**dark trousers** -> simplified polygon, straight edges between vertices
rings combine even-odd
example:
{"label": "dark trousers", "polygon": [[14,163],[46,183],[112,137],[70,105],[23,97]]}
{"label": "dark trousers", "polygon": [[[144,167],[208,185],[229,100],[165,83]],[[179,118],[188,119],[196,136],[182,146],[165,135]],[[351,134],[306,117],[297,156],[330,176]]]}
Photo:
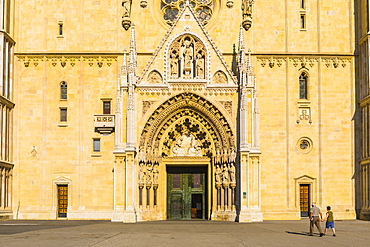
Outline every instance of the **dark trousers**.
{"label": "dark trousers", "polygon": [[313,235],[314,230],[314,226],[315,224],[318,230],[320,234],[321,233],[322,233],[320,222],[320,217],[313,217],[313,219],[314,220],[310,221],[310,235]]}

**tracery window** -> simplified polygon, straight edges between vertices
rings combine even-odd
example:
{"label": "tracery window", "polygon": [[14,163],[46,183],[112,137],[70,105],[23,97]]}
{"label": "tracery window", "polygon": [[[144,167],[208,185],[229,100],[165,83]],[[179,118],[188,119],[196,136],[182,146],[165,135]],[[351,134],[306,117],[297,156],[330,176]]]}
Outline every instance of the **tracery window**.
{"label": "tracery window", "polygon": [[[168,24],[172,25],[174,21],[178,14],[185,5],[186,4],[186,0],[161,0],[161,9],[163,13],[164,18]],[[212,15],[214,7],[214,0],[189,0],[190,3],[193,8],[193,9],[197,16],[202,22],[204,25],[207,24]]]}

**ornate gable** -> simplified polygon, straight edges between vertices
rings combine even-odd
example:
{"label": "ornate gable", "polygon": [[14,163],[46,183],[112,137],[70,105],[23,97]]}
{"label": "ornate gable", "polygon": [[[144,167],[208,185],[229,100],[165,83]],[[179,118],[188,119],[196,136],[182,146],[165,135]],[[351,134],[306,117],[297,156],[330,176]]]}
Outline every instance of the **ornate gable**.
{"label": "ornate gable", "polygon": [[163,80],[162,84],[165,85],[172,82],[197,82],[207,84],[230,85],[237,85],[237,80],[233,73],[227,65],[212,39],[195,13],[189,3],[185,3],[186,5],[181,12],[173,22],[173,24],[154,53],[138,80],[138,85],[146,85],[153,84],[150,80],[149,74],[155,70]]}

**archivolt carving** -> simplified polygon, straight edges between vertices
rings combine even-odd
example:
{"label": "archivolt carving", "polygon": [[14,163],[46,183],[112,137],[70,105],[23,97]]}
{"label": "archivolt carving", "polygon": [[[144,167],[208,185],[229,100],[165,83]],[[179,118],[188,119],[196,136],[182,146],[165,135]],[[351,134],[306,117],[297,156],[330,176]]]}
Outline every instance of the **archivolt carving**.
{"label": "archivolt carving", "polygon": [[[141,136],[140,145],[141,148],[151,148],[157,150],[164,134],[172,132],[168,129],[177,121],[183,118],[183,124],[188,121],[187,125],[194,129],[190,132],[195,136],[204,132],[208,132],[211,139],[208,141],[214,143],[215,149],[225,149],[229,150],[235,146],[234,141],[234,137],[230,126],[226,119],[216,107],[208,101],[198,95],[191,93],[184,93],[171,98],[163,103],[151,116],[148,120],[144,128]],[[162,156],[166,156],[170,154],[172,144],[165,143],[163,147]],[[204,149],[202,154],[207,156],[211,155],[211,150],[204,153]],[[184,133],[183,131],[177,131],[177,136]],[[201,143],[204,147],[209,144],[205,145],[202,138]],[[198,124],[199,131],[194,127]],[[176,137],[171,143],[177,139]]]}
{"label": "archivolt carving", "polygon": [[187,34],[185,34],[177,38],[171,45],[169,52],[169,78],[174,79],[182,78],[187,79],[204,79],[205,75],[205,59],[206,51],[204,45],[197,37]]}

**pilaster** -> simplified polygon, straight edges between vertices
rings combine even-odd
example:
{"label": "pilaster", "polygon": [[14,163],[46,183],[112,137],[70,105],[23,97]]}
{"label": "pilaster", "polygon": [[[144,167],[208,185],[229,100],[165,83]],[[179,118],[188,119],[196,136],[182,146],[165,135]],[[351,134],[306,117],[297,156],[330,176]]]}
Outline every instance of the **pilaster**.
{"label": "pilaster", "polygon": [[241,205],[239,217],[239,222],[256,222],[263,221],[263,216],[261,210],[261,196],[260,189],[261,185],[260,172],[259,153],[240,152],[240,169],[241,167],[240,176],[240,191]]}
{"label": "pilaster", "polygon": [[123,216],[123,222],[127,222],[128,223],[137,221],[136,216],[135,206],[136,190],[136,178],[135,174],[137,174],[136,172],[135,161],[134,156],[135,158],[135,152],[133,151],[126,151],[126,159],[125,180],[125,210]]}
{"label": "pilaster", "polygon": [[114,209],[112,213],[112,216],[111,221],[114,222],[123,222],[124,218],[123,218],[125,207],[125,173],[126,175],[125,166],[125,156],[121,155],[116,155],[115,159],[114,170]]}

